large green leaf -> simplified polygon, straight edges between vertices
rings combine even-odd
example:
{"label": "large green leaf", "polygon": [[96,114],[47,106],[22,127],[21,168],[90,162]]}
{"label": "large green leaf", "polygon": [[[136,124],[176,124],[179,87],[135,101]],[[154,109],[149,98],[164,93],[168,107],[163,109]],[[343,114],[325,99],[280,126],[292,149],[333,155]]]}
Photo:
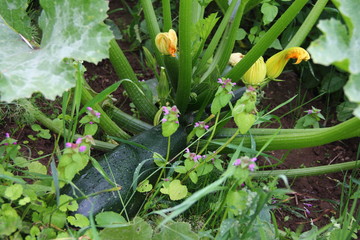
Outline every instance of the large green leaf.
{"label": "large green leaf", "polygon": [[12,1],[1,0],[0,3],[0,16],[17,32],[21,34],[25,37],[29,39],[31,39],[31,24],[30,26],[31,21],[29,17],[26,13],[26,10],[28,6],[28,0],[10,0]]}
{"label": "large green leaf", "polygon": [[[90,0],[86,1],[66,0],[60,0],[56,1],[48,0],[42,0],[40,3],[43,9],[39,21],[39,25],[42,30],[42,36],[41,44],[39,49],[32,49],[21,37],[13,26],[11,26],[12,22],[7,22],[5,17],[0,16],[0,96],[2,101],[10,101],[21,98],[30,97],[33,92],[41,92],[46,98],[53,99],[75,85],[75,78],[74,74],[76,70],[70,59],[81,60],[96,63],[108,56],[109,43],[113,36],[110,30],[103,22],[107,16],[106,12],[108,8],[107,1]],[[4,6],[5,0],[0,0],[0,6]],[[19,4],[19,1],[12,3]],[[19,12],[14,13],[16,16]]]}
{"label": "large green leaf", "polygon": [[350,101],[358,103],[358,106],[353,113],[360,118],[360,89],[359,85],[360,77],[359,78],[360,70],[360,57],[359,53],[360,41],[360,5],[358,0],[333,0],[343,17],[346,24],[345,26],[341,21],[333,19],[320,21],[318,25],[319,29],[325,34],[318,39],[312,42],[308,50],[311,54],[313,61],[320,64],[328,66],[328,65],[332,64],[350,73],[350,78],[344,88],[346,94]]}

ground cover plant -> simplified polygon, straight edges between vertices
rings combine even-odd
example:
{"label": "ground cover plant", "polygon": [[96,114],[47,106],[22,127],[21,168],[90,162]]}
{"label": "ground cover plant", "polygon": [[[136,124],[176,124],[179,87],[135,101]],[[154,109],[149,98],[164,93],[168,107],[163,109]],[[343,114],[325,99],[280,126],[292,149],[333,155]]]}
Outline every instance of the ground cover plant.
{"label": "ground cover plant", "polygon": [[[142,0],[137,3],[122,3],[123,9],[108,9],[108,1],[32,1],[18,0],[12,2],[0,1],[0,94],[3,113],[16,111],[14,117],[19,125],[32,120],[30,141],[39,142],[50,138],[53,147],[45,157],[41,152],[32,153],[26,142],[15,139],[17,129],[4,129],[0,149],[0,204],[0,236],[6,239],[292,239],[357,239],[360,216],[356,206],[359,195],[359,182],[357,176],[359,152],[345,162],[313,167],[279,169],[286,157],[271,156],[268,151],[298,149],[320,146],[336,141],[360,137],[359,63],[355,48],[359,43],[359,10],[355,0],[281,1],[158,1]],[[331,115],[314,106],[298,114],[291,129],[283,129],[278,111],[291,104],[293,113],[305,105],[301,97],[291,96],[270,108],[263,104],[270,86],[284,84],[278,78],[293,59],[295,64],[301,66],[305,76],[319,77],[317,63],[332,74],[321,79],[322,94],[336,93],[346,100],[338,106],[339,121],[325,126],[322,120],[330,120]],[[297,216],[309,216],[316,211],[311,197],[301,197],[301,208],[288,205],[293,196],[298,200],[290,185],[295,177],[321,175],[334,172],[343,173],[338,211],[323,225],[310,224],[307,230],[286,228],[277,214],[285,209]],[[115,39],[121,37],[116,21],[109,21],[107,13],[127,10],[135,19],[125,33],[137,40],[133,45],[140,52],[151,79],[142,80]],[[108,58],[119,80],[98,92],[93,90],[99,76],[85,79],[87,66]],[[115,102],[113,94],[120,87],[131,102],[132,113]],[[307,38],[315,29],[321,30],[311,39]],[[336,11],[336,19],[325,13]],[[44,98],[56,101],[44,104]],[[42,112],[46,107],[53,116]],[[317,22],[321,14],[324,19]]]}

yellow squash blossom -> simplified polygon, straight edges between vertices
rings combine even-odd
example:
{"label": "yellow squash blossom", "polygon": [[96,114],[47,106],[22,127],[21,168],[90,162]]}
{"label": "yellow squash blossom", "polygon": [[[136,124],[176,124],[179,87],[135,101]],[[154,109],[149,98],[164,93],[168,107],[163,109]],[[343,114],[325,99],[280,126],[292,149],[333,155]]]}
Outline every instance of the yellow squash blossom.
{"label": "yellow squash blossom", "polygon": [[158,49],[162,54],[166,55],[170,55],[174,57],[175,57],[175,53],[177,52],[177,36],[176,32],[172,29],[170,29],[169,32],[164,32],[157,34],[156,38],[155,39],[155,44]]}
{"label": "yellow squash blossom", "polygon": [[[250,68],[244,75],[243,78],[243,82],[248,85],[258,85],[262,83],[265,79],[266,73],[266,65],[264,61],[263,57],[260,57]],[[229,64],[234,67],[238,62],[243,59],[244,55],[240,53],[232,53],[229,60],[228,64]]]}
{"label": "yellow squash blossom", "polygon": [[244,56],[242,53],[232,53],[230,56],[230,58],[228,64],[229,64],[234,67]]}
{"label": "yellow squash blossom", "polygon": [[308,52],[304,49],[300,47],[293,47],[284,50],[274,55],[270,58],[268,59],[266,63],[267,71],[267,76],[270,78],[274,79],[278,77],[282,72],[289,59],[296,59],[296,62],[293,64],[299,64],[302,60],[306,61],[310,59],[310,56]]}
{"label": "yellow squash blossom", "polygon": [[252,86],[260,85],[265,79],[267,70],[266,65],[264,61],[263,57],[260,57],[250,68],[243,76],[243,82],[247,85],[254,85]]}

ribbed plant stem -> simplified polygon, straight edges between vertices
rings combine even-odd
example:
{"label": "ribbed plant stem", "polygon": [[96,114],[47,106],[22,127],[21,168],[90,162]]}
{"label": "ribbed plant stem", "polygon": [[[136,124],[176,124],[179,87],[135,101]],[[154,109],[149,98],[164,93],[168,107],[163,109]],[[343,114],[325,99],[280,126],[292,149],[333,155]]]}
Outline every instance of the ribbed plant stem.
{"label": "ribbed plant stem", "polygon": [[[324,128],[325,130],[314,131],[314,130],[307,131],[305,128],[301,134],[296,129],[293,135],[290,131],[285,134],[271,135],[258,136],[254,136],[253,139],[255,141],[257,149],[261,149],[264,145],[269,144],[266,146],[266,150],[293,149],[311,147],[323,145],[332,142],[336,141],[360,136],[360,119],[355,117],[344,122],[332,127]],[[242,140],[245,147],[251,147],[251,138],[244,136],[240,136],[235,139],[232,142],[233,145],[238,145]],[[217,144],[213,143],[209,145],[209,150],[215,150],[219,144],[221,144],[227,141],[227,139],[214,139],[213,141],[219,143]],[[205,144],[205,140],[204,142],[201,144]]]}
{"label": "ribbed plant stem", "polygon": [[172,27],[171,10],[170,1],[171,0],[162,0],[163,14],[163,31],[168,32]]}
{"label": "ribbed plant stem", "polygon": [[251,176],[256,178],[273,176],[284,175],[290,178],[308,176],[319,175],[337,172],[354,169],[360,167],[360,160],[356,160],[358,161],[354,161],[348,162],[335,164],[323,166],[311,167],[301,168],[297,169],[275,170],[260,171],[256,172],[250,173]]}
{"label": "ribbed plant stem", "polygon": [[309,0],[295,0],[291,6],[287,10],[276,22],[258,42],[245,56],[240,63],[235,66],[225,77],[233,79],[233,81],[238,81],[260,56],[262,56],[268,48],[277,38],[284,30],[297,15],[298,13]]}
{"label": "ribbed plant stem", "polygon": [[123,52],[120,48],[115,39],[110,41],[109,57],[112,64],[117,74],[120,79],[128,79],[133,82],[123,82],[123,85],[129,97],[138,110],[142,116],[144,116],[147,120],[152,121],[157,111],[157,109],[147,97],[144,93],[142,88],[138,81],[138,80],[131,66],[125,56]]}
{"label": "ribbed plant stem", "polygon": [[328,2],[328,0],[318,0],[299,29],[291,40],[285,48],[300,46],[305,39],[308,35],[313,27],[317,21],[320,15]]}
{"label": "ribbed plant stem", "polygon": [[192,78],[192,73],[191,40],[192,38],[191,33],[191,29],[193,24],[191,20],[192,18],[192,1],[188,0],[180,0],[179,21],[179,46],[180,50],[179,55],[179,78],[176,95],[175,101],[177,106],[181,113],[185,113],[189,102]]}
{"label": "ribbed plant stem", "polygon": [[146,23],[150,37],[151,41],[151,46],[152,44],[155,53],[155,57],[159,65],[163,66],[164,65],[162,56],[160,52],[157,49],[155,45],[155,39],[156,35],[160,32],[160,28],[158,24],[154,9],[151,0],[141,0],[141,5],[143,9]]}

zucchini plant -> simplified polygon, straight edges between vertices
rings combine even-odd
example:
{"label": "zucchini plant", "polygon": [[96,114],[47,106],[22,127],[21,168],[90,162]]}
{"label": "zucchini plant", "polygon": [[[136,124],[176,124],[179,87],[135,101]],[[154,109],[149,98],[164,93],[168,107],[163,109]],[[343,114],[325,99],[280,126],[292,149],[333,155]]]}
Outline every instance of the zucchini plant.
{"label": "zucchini plant", "polygon": [[[178,156],[186,148],[186,144],[191,145],[184,155],[187,160],[192,159],[191,166],[182,165],[174,170],[195,182],[208,170],[205,166],[221,152],[232,153],[239,146],[255,146],[259,152],[268,149],[289,149],[321,145],[333,141],[359,136],[359,118],[354,118],[334,127],[312,130],[252,129],[263,120],[256,110],[258,91],[281,73],[290,58],[296,58],[296,64],[310,59],[308,52],[299,47],[319,16],[327,1],[319,0],[314,7],[314,11],[305,21],[286,49],[276,54],[265,62],[262,55],[291,22],[306,3],[306,0],[295,0],[288,9],[245,56],[232,53],[236,43],[236,37],[243,15],[254,6],[249,0],[222,2],[224,13],[221,19],[216,12],[205,17],[207,1],[180,1],[178,30],[172,29],[173,21],[169,12],[169,1],[162,1],[164,12],[162,33],[158,23],[151,0],[141,0],[152,48],[144,50],[147,61],[156,72],[158,103],[154,104],[145,87],[141,84],[111,32],[103,22],[107,8],[106,1],[89,1],[89,5],[81,4],[73,0],[51,1],[40,1],[42,11],[38,20],[42,35],[41,42],[36,43],[36,39],[27,29],[32,27],[21,0],[15,2],[16,8],[9,8],[7,1],[1,1],[0,16],[0,66],[2,70],[0,77],[0,92],[2,101],[10,101],[28,97],[34,92],[42,92],[49,100],[63,94],[63,116],[68,113],[67,104],[72,101],[71,115],[75,120],[67,126],[64,121],[58,126],[25,100],[19,100],[42,124],[71,142],[77,137],[77,120],[89,107],[101,115],[99,126],[107,136],[113,136],[121,145],[117,147],[106,142],[94,141],[96,148],[112,150],[97,161],[90,158],[93,164],[89,165],[76,176],[65,177],[58,180],[69,183],[61,192],[78,198],[79,204],[78,214],[90,215],[105,210],[123,211],[130,216],[136,215],[143,200],[143,195],[137,193],[131,198],[137,188],[136,184],[153,177],[159,179],[174,156]],[[82,61],[97,63],[108,56],[121,81],[98,94],[85,85]],[[133,118],[111,104],[103,105],[108,95],[117,88],[122,83],[130,98],[146,122]],[[171,186],[176,185],[177,189],[186,189],[177,178],[168,183],[164,182],[157,192],[169,195],[171,200],[181,200],[187,196],[187,192],[171,196]],[[221,128],[232,118],[238,127],[230,130]],[[352,75],[350,86],[356,86],[357,72]],[[165,164],[154,164],[154,158],[165,158]],[[358,102],[354,93],[347,87],[352,100]],[[93,125],[87,129],[93,136],[96,132]],[[79,145],[68,145],[76,151],[80,151]],[[350,30],[356,31],[355,25],[348,23]],[[15,10],[22,12],[24,16],[15,15]],[[199,158],[203,159],[202,163],[194,164]],[[66,163],[60,162],[61,167],[66,167]],[[206,124],[213,120],[211,128]],[[241,79],[246,88],[241,88]],[[238,57],[232,62],[228,63],[233,57]],[[9,50],[15,48],[15,54]],[[130,134],[139,134],[132,138]],[[49,83],[44,85],[45,78]],[[18,24],[24,20],[26,24]],[[315,171],[310,174],[320,173]]]}

